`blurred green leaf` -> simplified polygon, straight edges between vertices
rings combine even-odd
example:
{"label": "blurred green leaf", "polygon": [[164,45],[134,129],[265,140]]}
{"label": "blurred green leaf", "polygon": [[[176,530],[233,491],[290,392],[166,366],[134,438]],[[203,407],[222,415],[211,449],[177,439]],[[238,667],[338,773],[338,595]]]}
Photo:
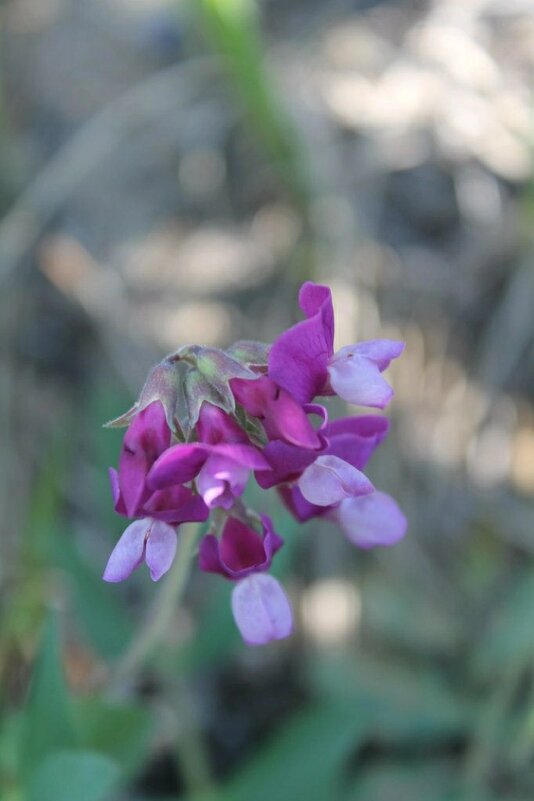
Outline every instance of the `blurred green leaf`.
{"label": "blurred green leaf", "polygon": [[[217,586],[212,586],[208,596],[208,602],[204,604],[200,612],[200,620],[194,637],[188,646],[181,649],[178,654],[179,666],[188,670],[193,670],[205,665],[216,664],[221,665],[230,655],[239,642],[240,638],[232,616],[230,601],[231,585],[227,582],[219,581]],[[211,576],[202,575],[201,581],[210,583]]]}
{"label": "blurred green leaf", "polygon": [[78,553],[75,543],[66,536],[57,536],[54,541],[55,561],[70,577],[72,598],[77,618],[84,633],[90,643],[100,655],[107,659],[114,659],[121,654],[134,633],[134,626],[123,604],[121,597],[111,591],[101,578],[101,571],[93,564],[86,564]]}
{"label": "blurred green leaf", "polygon": [[97,698],[80,699],[72,706],[84,748],[103,753],[119,765],[122,772],[132,775],[143,761],[143,756],[152,733],[153,723],[150,713],[139,706],[110,704]]}
{"label": "blurred green leaf", "polygon": [[392,762],[382,760],[371,768],[363,768],[352,789],[347,796],[346,801],[431,801],[454,801],[457,797],[457,780],[455,776],[456,767],[452,761],[436,760]]}
{"label": "blurred green leaf", "polygon": [[277,167],[280,174],[297,201],[305,205],[309,196],[308,173],[303,164],[304,144],[300,139],[292,121],[280,102],[264,63],[263,49],[259,31],[257,3],[253,0],[201,0],[193,4],[200,18],[203,30],[216,50],[222,55],[235,87],[256,130]]}
{"label": "blurred green leaf", "polygon": [[61,662],[58,623],[55,615],[51,613],[44,627],[40,649],[35,664],[26,707],[21,744],[23,765],[27,769],[47,754],[55,750],[72,746],[77,740]]}
{"label": "blurred green leaf", "polygon": [[352,714],[365,719],[373,738],[386,742],[400,738],[446,740],[465,733],[471,729],[473,714],[473,705],[462,695],[446,684],[434,670],[413,664],[406,666],[401,661],[387,663],[361,654],[353,654],[351,658],[346,657],[334,658],[317,656],[310,668],[310,677],[317,690],[342,703],[352,710]]}
{"label": "blurred green leaf", "polygon": [[18,798],[20,769],[19,763],[20,755],[20,745],[24,719],[22,714],[20,710],[12,714],[3,714],[0,718],[0,799],[8,801],[12,798]]}
{"label": "blurred green leaf", "polygon": [[359,747],[365,731],[365,723],[343,704],[333,703],[319,703],[298,714],[283,727],[271,740],[260,748],[258,753],[225,788],[224,800],[232,801],[294,801],[299,798],[308,801],[332,801],[337,797],[341,766],[346,758]]}
{"label": "blurred green leaf", "polygon": [[27,801],[74,801],[103,801],[108,798],[111,791],[118,778],[118,768],[112,760],[102,755],[88,751],[70,751],[66,750],[49,755],[38,766],[29,782],[27,796]]}
{"label": "blurred green leaf", "polygon": [[449,654],[457,645],[460,639],[459,621],[452,618],[444,608],[440,608],[426,599],[423,604],[418,594],[405,585],[385,581],[384,576],[373,572],[367,576],[363,588],[363,626],[373,637],[378,636],[384,639],[390,646],[397,643],[410,650],[416,650],[424,654],[439,653]]}
{"label": "blurred green leaf", "polygon": [[511,665],[519,663],[523,664],[534,659],[534,640],[531,617],[534,606],[534,573],[530,571],[521,574],[515,573],[500,602],[495,609],[487,627],[473,651],[473,665],[476,673],[488,679],[493,678],[497,672],[509,669]]}

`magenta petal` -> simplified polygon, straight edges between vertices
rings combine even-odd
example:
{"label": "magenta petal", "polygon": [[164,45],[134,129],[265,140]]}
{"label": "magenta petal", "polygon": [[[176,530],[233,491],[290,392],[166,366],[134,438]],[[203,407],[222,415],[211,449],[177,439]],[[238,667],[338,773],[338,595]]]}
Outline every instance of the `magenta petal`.
{"label": "magenta petal", "polygon": [[175,485],[162,490],[156,490],[144,504],[143,510],[148,516],[167,523],[175,525],[185,522],[194,521],[203,521],[207,519],[209,511],[201,497],[194,494],[190,488],[179,485]]}
{"label": "magenta petal", "polygon": [[265,551],[263,541],[258,533],[236,518],[230,517],[225,524],[220,541],[220,555],[222,564],[234,575],[246,570],[255,569],[263,564],[265,560]]}
{"label": "magenta petal", "polygon": [[103,575],[105,581],[114,583],[122,581],[128,577],[143,561],[145,550],[145,540],[151,521],[147,519],[136,520],[128,526],[117,543],[110,556]]}
{"label": "magenta petal", "polygon": [[274,531],[271,519],[265,515],[261,515],[262,529],[262,536],[255,530],[249,527],[236,518],[230,517],[226,522],[219,545],[219,554],[221,563],[228,577],[235,579],[239,579],[253,572],[258,572],[270,569],[273,556],[283,546],[283,540]]}
{"label": "magenta petal", "polygon": [[124,516],[127,516],[125,505],[120,492],[119,477],[117,470],[110,467],[108,472],[115,512]]}
{"label": "magenta petal", "polygon": [[315,449],[321,447],[322,441],[308,419],[307,414],[299,403],[288,393],[282,389],[278,391],[276,396],[268,406],[263,423],[267,434],[270,439],[283,439],[294,445],[306,448]]}
{"label": "magenta petal", "polygon": [[177,444],[167,449],[157,460],[152,467],[147,478],[147,485],[152,490],[161,489],[176,484],[184,484],[193,479],[197,474],[209,455],[209,446],[199,443]]}
{"label": "magenta petal", "polygon": [[317,451],[296,447],[278,439],[268,443],[264,449],[264,454],[272,469],[268,471],[255,472],[255,478],[260,487],[267,489],[283,482],[289,482],[297,479],[305,468],[311,464],[317,457]]}
{"label": "magenta petal", "polygon": [[323,516],[331,511],[331,507],[318,506],[310,503],[305,499],[297,486],[282,485],[278,490],[280,496],[286,507],[296,519],[301,522],[305,522],[315,517]]}
{"label": "magenta petal", "polygon": [[[264,376],[254,381],[234,378],[231,382],[231,387],[237,401],[250,414],[261,419],[266,432],[270,439],[282,439],[292,444],[307,448],[315,449],[321,447],[323,441],[309,421],[305,409],[287,392],[276,385],[270,378]],[[311,410],[316,413],[315,407]]]}
{"label": "magenta petal", "polygon": [[347,434],[364,438],[376,438],[382,441],[387,434],[389,427],[389,421],[387,417],[372,414],[368,415],[351,416],[339,418],[328,423],[324,431],[325,435],[330,439],[338,435]]}
{"label": "magenta petal", "polygon": [[292,628],[292,613],[286,594],[277,580],[268,574],[252,574],[239,582],[235,587],[232,594],[232,611],[237,626],[244,640],[251,645],[261,645],[273,640],[283,639],[291,634]]}
{"label": "magenta petal", "polygon": [[360,470],[364,468],[376,448],[382,441],[386,435],[389,427],[389,422],[387,418],[373,415],[343,418],[333,421],[324,429],[324,435],[329,443],[326,453],[339,457]]}
{"label": "magenta petal", "polygon": [[177,535],[175,529],[166,523],[159,521],[153,521],[151,525],[151,529],[147,540],[145,558],[150,571],[150,575],[153,581],[157,581],[168,571],[172,564],[176,552],[177,544]]}
{"label": "magenta petal", "polygon": [[352,498],[343,501],[335,512],[336,518],[344,533],[350,542],[362,548],[368,548],[392,545],[404,537],[407,526],[407,520],[394,499],[383,492],[376,491],[364,497]]}
{"label": "magenta petal", "polygon": [[331,293],[328,287],[307,282],[300,289],[299,302],[308,319],[297,324],[277,338],[269,353],[269,377],[303,403],[311,401],[316,395],[324,392],[327,382],[326,368],[333,349],[334,321]]}
{"label": "magenta petal", "polygon": [[320,506],[331,506],[340,502],[344,499],[373,492],[373,486],[364,474],[347,462],[335,456],[325,455],[317,458],[314,463],[305,469],[298,482],[298,486],[305,499],[312,504]]}
{"label": "magenta petal", "polygon": [[166,422],[163,406],[159,401],[155,401],[135,415],[125,435],[119,462],[119,476],[120,490],[128,516],[135,516],[146,492],[145,481],[148,470],[157,458],[168,446],[170,442],[171,434]]}
{"label": "magenta petal", "polygon": [[219,540],[213,535],[205,535],[202,540],[199,547],[199,566],[202,571],[207,572],[211,572],[220,574],[229,579],[229,577],[221,562],[219,554]]}
{"label": "magenta petal", "polygon": [[241,444],[228,444],[223,443],[215,445],[209,446],[210,459],[218,456],[228,461],[232,461],[236,464],[247,468],[251,470],[263,470],[270,469],[269,464],[259,449],[251,445]]}
{"label": "magenta petal", "polygon": [[351,357],[337,359],[329,365],[328,371],[332,388],[342,399],[349,403],[379,408],[385,408],[393,396],[393,391],[391,387],[381,374],[378,365],[366,358],[356,354]]}
{"label": "magenta petal", "polygon": [[209,444],[230,443],[248,443],[248,439],[245,433],[233,418],[221,409],[205,401],[201,407],[199,419],[196,429],[199,441]]}
{"label": "magenta petal", "polygon": [[200,546],[199,563],[202,570],[219,573],[230,579],[240,579],[252,573],[263,571],[269,569],[274,555],[282,546],[283,541],[273,529],[271,518],[265,515],[261,515],[262,529],[262,535],[238,519],[230,516],[226,521],[220,541],[210,534],[204,538]]}

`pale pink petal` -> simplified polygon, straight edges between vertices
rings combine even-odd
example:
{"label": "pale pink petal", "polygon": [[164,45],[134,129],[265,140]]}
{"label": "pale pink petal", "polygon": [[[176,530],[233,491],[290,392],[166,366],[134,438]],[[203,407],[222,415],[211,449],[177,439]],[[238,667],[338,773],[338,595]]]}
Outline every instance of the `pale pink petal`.
{"label": "pale pink petal", "polygon": [[168,571],[172,564],[176,552],[177,544],[177,535],[175,529],[168,524],[161,521],[154,520],[151,524],[151,527],[146,545],[146,563],[150,571],[150,575],[153,581],[157,581]]}
{"label": "pale pink petal", "polygon": [[255,573],[240,581],[235,587],[232,594],[232,612],[238,628],[244,640],[251,645],[261,645],[273,640],[283,639],[291,634],[292,628],[292,613],[286,594],[277,580],[268,574]]}
{"label": "pale pink petal", "polygon": [[344,400],[349,403],[380,408],[385,408],[393,395],[393,391],[391,387],[381,374],[378,366],[373,361],[357,354],[343,358],[337,358],[329,365],[328,370],[331,385],[333,390]]}
{"label": "pale pink petal", "polygon": [[143,560],[145,549],[145,538],[151,522],[148,518],[135,521],[128,526],[117,543],[110,556],[103,575],[103,579],[108,582],[116,583],[124,580],[140,565]]}
{"label": "pale pink petal", "polygon": [[392,545],[404,537],[407,526],[407,520],[395,500],[386,493],[376,491],[364,497],[352,498],[343,501],[334,513],[337,521],[350,542],[362,548],[368,548]]}
{"label": "pale pink petal", "polygon": [[312,504],[320,506],[330,506],[338,503],[344,499],[373,492],[374,487],[364,474],[356,468],[344,460],[332,455],[325,455],[317,458],[314,463],[305,469],[298,482],[298,486],[305,499]]}
{"label": "pale pink petal", "polygon": [[356,353],[367,358],[376,363],[381,372],[387,368],[392,360],[398,358],[403,352],[405,348],[405,343],[397,340],[381,339],[364,341],[353,346],[348,346],[348,348],[343,348],[339,353],[353,349]]}

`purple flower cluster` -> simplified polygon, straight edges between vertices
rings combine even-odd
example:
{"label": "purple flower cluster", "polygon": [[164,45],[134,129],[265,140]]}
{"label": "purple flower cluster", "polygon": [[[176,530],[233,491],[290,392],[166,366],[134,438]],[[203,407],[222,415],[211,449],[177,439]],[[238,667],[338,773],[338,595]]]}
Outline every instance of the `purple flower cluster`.
{"label": "purple flower cluster", "polygon": [[[337,395],[351,404],[384,409],[394,393],[381,373],[404,349],[403,342],[381,339],[348,346],[334,353],[334,317],[330,288],[307,281],[300,290],[299,301],[306,318],[283,333],[269,349],[256,343],[238,343],[226,353],[210,350],[208,358],[198,346],[186,352],[201,355],[193,366],[195,383],[206,392],[195,396],[192,431],[171,428],[167,396],[151,390],[148,403],[134,408],[124,440],[117,471],[109,470],[116,512],[135,520],[128,526],[112,552],[103,575],[106,581],[121,582],[145,560],[153,580],[158,580],[172,565],[178,542],[177,527],[185,521],[206,521],[215,508],[214,524],[199,546],[199,565],[202,571],[218,573],[235,584],[232,596],[232,613],[243,638],[250,644],[261,644],[290,635],[293,624],[290,604],[280,583],[267,572],[283,541],[266,515],[257,515],[244,507],[241,498],[251,472],[262,489],[276,487],[287,508],[301,522],[320,515],[336,522],[351,542],[362,548],[392,545],[404,536],[407,521],[393,498],[377,490],[362,472],[374,450],[388,433],[388,419],[377,415],[353,416],[329,421],[325,406],[313,402],[317,396]],[[217,365],[224,364],[231,406],[225,396]],[[267,355],[265,364],[252,364],[246,356],[261,350]],[[173,361],[165,362],[165,376],[171,373]],[[173,387],[173,404],[180,388]],[[234,374],[228,365],[237,364]]]}

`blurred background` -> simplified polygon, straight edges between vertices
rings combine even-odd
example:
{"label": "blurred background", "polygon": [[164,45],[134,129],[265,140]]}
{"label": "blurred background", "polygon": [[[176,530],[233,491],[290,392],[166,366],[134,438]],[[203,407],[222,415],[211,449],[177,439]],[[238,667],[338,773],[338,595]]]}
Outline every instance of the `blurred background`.
{"label": "blurred background", "polygon": [[[180,799],[212,801],[530,801],[534,796],[534,313],[534,194],[532,166],[534,47],[533,0],[194,0],[2,0],[0,80],[0,493],[1,527],[0,586],[0,797],[6,801],[139,801]],[[112,511],[106,468],[117,461],[122,433],[100,427],[132,404],[151,364],[186,341],[225,346],[238,338],[271,339],[296,319],[296,289],[308,277],[333,287],[338,346],[381,335],[406,339],[407,351],[389,372],[397,394],[390,408],[392,436],[371,461],[370,478],[398,499],[410,520],[406,541],[388,551],[358,553],[327,523],[295,524],[272,495],[249,488],[249,503],[273,516],[288,545],[277,561],[299,619],[293,639],[261,649],[245,648],[235,631],[228,604],[231,587],[211,576],[194,574],[184,601],[150,657],[132,664],[128,654],[158,591],[142,569],[124,586],[104,585],[99,576],[124,523]]]}

